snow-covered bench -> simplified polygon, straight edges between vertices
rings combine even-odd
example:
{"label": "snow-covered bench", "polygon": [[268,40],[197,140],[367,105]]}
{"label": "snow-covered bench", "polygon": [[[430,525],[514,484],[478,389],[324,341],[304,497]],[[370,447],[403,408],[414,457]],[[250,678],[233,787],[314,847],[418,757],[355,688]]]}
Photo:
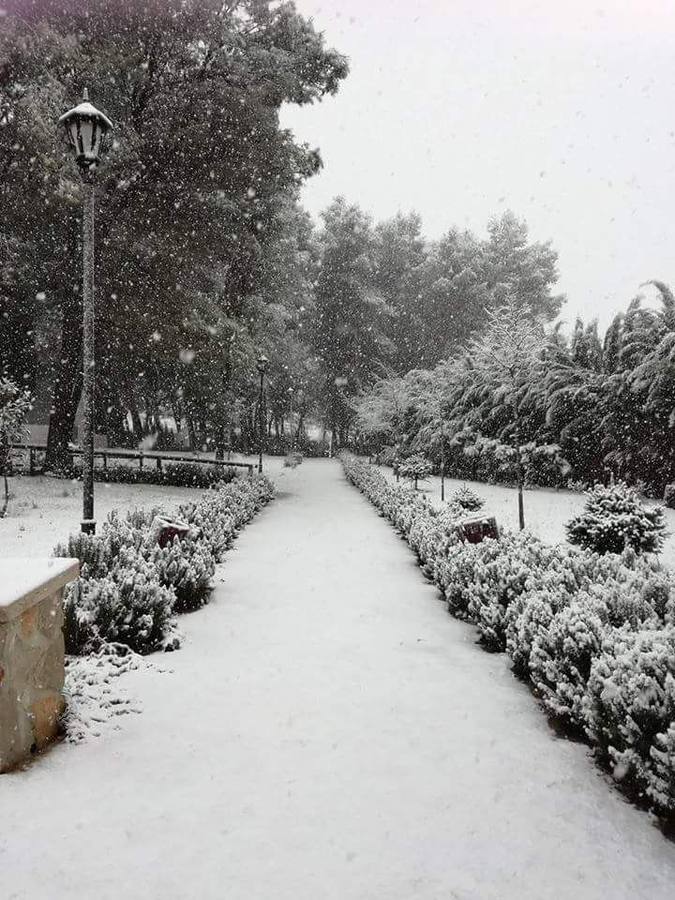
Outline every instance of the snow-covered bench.
{"label": "snow-covered bench", "polygon": [[62,594],[64,587],[79,575],[79,562],[73,559],[0,559],[0,773],[12,768],[49,743],[58,733],[58,720],[63,709],[64,655]]}

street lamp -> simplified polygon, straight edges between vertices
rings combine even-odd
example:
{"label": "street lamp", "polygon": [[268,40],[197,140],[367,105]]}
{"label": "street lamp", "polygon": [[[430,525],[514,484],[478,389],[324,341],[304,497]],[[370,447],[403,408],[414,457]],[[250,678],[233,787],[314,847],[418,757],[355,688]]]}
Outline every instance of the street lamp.
{"label": "street lamp", "polygon": [[266,356],[262,355],[258,359],[256,365],[260,376],[259,397],[259,453],[258,472],[262,474],[263,468],[263,450],[265,438],[265,426],[263,414],[264,381],[264,377],[268,364],[268,360]]}
{"label": "street lamp", "polygon": [[83,453],[83,511],[81,530],[86,533],[95,533],[96,525],[94,517],[94,406],[95,382],[95,352],[94,329],[95,321],[94,298],[94,256],[95,172],[105,137],[112,127],[111,121],[90,103],[85,89],[82,103],[62,115],[58,121],[65,131],[71,145],[84,185],[83,224],[83,389],[82,447]]}

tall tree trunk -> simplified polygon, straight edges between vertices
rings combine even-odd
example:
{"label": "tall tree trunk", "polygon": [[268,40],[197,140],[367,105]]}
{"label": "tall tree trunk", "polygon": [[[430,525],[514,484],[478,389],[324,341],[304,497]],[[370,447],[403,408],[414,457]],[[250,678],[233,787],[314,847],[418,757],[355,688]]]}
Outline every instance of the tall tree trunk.
{"label": "tall tree trunk", "polygon": [[0,518],[4,518],[7,511],[9,500],[9,488],[6,470],[6,467],[3,468],[4,496],[3,503],[0,509]]}
{"label": "tall tree trunk", "polygon": [[144,436],[143,424],[137,407],[134,399],[129,402],[129,410],[132,421],[132,429],[137,441],[140,442]]}
{"label": "tall tree trunk", "polygon": [[516,412],[515,423],[515,439],[517,458],[518,505],[519,525],[519,530],[525,529],[524,504],[523,494],[524,482],[524,469],[520,445],[520,425],[518,416]]}
{"label": "tall tree trunk", "polygon": [[230,390],[232,369],[229,349],[225,358],[225,363],[222,374],[220,403],[216,407],[216,411],[220,406],[220,413],[216,412],[217,424],[215,434],[215,459],[224,460],[226,449],[230,449],[232,444],[230,411],[228,407],[228,399],[230,395]]}
{"label": "tall tree trunk", "polygon": [[195,450],[197,443],[194,424],[192,416],[188,414],[187,419],[187,423],[189,446],[190,450]]}

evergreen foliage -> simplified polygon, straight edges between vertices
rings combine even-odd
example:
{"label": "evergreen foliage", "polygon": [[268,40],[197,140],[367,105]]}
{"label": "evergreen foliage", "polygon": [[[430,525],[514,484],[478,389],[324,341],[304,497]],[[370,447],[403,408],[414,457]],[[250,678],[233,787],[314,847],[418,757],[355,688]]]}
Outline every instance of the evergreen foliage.
{"label": "evergreen foliage", "polygon": [[467,512],[475,512],[481,509],[484,505],[485,501],[469,488],[464,486],[452,494],[452,502]]}
{"label": "evergreen foliage", "polygon": [[585,494],[587,498],[584,510],[566,525],[569,542],[599,553],[620,553],[627,548],[631,548],[636,552],[656,552],[661,548],[665,535],[665,522],[662,507],[647,508],[640,500],[635,492],[622,483],[606,487],[599,484]]}
{"label": "evergreen foliage", "polygon": [[31,407],[31,398],[29,392],[23,391],[10,379],[0,377],[0,474],[3,478],[4,496],[0,511],[0,518],[4,517],[7,510],[9,499],[8,474],[10,465],[11,449],[13,444],[21,441],[24,436],[26,416]]}
{"label": "evergreen foliage", "polygon": [[383,445],[400,445],[402,452],[425,452],[438,467],[441,457],[439,409],[446,438],[443,448],[446,473],[458,478],[554,486],[606,483],[613,478],[633,485],[644,484],[651,496],[662,497],[668,484],[675,483],[675,444],[672,433],[675,421],[675,343],[671,291],[660,281],[652,285],[661,298],[661,307],[647,308],[638,297],[623,315],[617,315],[602,338],[595,323],[576,322],[568,338],[559,327],[545,331],[513,296],[506,296],[501,308],[482,314],[488,330],[429,369],[415,369],[402,376],[380,378],[354,402],[359,440],[373,452]]}
{"label": "evergreen foliage", "polygon": [[409,479],[414,482],[416,488],[419,480],[425,480],[432,472],[433,468],[431,462],[423,456],[419,454],[414,454],[399,463],[398,471],[401,477]]}

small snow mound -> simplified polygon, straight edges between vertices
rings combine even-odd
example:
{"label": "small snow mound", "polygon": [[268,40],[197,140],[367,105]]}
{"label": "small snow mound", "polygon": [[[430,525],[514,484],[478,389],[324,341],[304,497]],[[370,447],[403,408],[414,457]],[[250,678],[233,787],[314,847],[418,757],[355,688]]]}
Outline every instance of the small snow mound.
{"label": "small snow mound", "polygon": [[118,719],[122,716],[142,712],[138,701],[130,697],[118,680],[120,676],[130,671],[151,666],[143,657],[131,652],[121,655],[114,648],[106,647],[94,655],[79,657],[66,657],[66,676],[64,692],[66,697],[66,711],[64,715],[65,737],[68,742],[77,743],[99,738],[109,731],[119,729]]}

